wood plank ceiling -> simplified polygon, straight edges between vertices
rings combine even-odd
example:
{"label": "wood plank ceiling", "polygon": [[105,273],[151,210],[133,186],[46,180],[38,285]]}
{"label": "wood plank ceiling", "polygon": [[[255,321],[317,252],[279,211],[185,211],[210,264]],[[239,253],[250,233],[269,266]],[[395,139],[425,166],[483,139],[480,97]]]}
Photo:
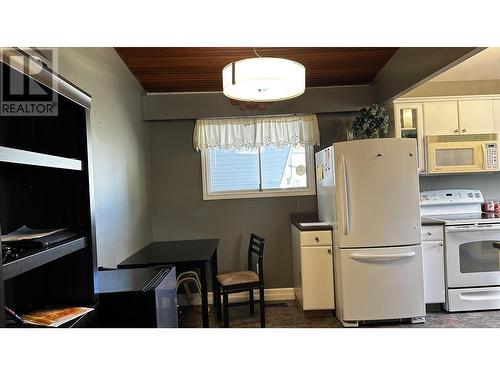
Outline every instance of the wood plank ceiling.
{"label": "wood plank ceiling", "polygon": [[[246,58],[256,57],[252,47],[237,48],[227,47],[123,47],[116,50],[130,70],[147,92],[193,92],[222,91],[222,82],[221,73],[224,66],[231,62]],[[256,48],[257,53],[262,57],[280,57],[298,61],[306,67],[306,87],[319,87],[341,85],[350,85],[369,84],[378,72],[394,54],[397,48],[324,48],[309,47],[299,48]]]}

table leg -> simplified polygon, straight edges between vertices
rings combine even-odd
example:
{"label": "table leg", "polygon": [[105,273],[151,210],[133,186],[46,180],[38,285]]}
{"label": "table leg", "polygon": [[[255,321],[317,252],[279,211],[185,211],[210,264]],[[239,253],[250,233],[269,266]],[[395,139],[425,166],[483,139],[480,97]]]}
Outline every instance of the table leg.
{"label": "table leg", "polygon": [[212,286],[213,298],[213,304],[218,321],[222,318],[221,310],[220,293],[218,286],[217,278],[216,277],[218,273],[217,254],[217,249],[215,249],[211,259]]}
{"label": "table leg", "polygon": [[202,323],[203,328],[209,328],[209,319],[208,298],[207,277],[206,262],[202,262],[200,266],[201,289],[202,309]]}

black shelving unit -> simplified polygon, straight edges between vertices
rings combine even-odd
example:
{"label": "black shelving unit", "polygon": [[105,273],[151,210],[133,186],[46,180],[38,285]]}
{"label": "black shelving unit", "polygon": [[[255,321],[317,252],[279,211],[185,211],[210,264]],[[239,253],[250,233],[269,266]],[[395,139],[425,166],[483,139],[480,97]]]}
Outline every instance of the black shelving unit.
{"label": "black shelving unit", "polygon": [[[24,225],[36,229],[66,228],[78,235],[72,239],[48,248],[23,252],[21,258],[0,264],[0,327],[5,327],[4,304],[20,314],[50,305],[97,307],[96,288],[97,273],[96,264],[96,246],[93,201],[93,187],[90,151],[90,96],[45,67],[35,75],[25,74],[22,66],[7,65],[7,59],[0,52],[0,67],[3,71],[3,77],[20,76],[25,82],[41,84],[55,95],[58,108],[58,116],[0,116],[0,233],[8,233]],[[62,327],[80,327],[90,325],[95,313],[91,313],[67,323]]]}
{"label": "black shelving unit", "polygon": [[72,253],[86,248],[87,242],[85,237],[79,237],[77,238],[45,249],[33,251],[33,253],[16,260],[11,261],[3,266],[3,281],[8,280],[21,274],[29,271]]}
{"label": "black shelving unit", "polygon": [[0,146],[0,162],[45,167],[81,171],[82,169],[82,161],[80,160],[62,157],[18,149]]}

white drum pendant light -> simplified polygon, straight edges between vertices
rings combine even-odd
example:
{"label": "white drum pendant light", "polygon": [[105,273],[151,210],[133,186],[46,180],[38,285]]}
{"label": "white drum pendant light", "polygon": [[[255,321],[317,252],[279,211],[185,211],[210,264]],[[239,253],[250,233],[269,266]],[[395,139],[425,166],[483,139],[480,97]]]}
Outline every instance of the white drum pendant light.
{"label": "white drum pendant light", "polygon": [[241,60],[229,64],[222,70],[223,82],[223,91],[224,95],[232,99],[241,101],[262,102],[272,102],[290,99],[299,96],[305,92],[305,67],[301,64],[294,61],[280,58],[258,57]]}

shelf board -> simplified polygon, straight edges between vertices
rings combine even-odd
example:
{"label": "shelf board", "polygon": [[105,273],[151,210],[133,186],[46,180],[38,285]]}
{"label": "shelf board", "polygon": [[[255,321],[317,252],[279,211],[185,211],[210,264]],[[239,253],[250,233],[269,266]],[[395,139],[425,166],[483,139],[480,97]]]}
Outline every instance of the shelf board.
{"label": "shelf board", "polygon": [[82,249],[87,246],[87,242],[86,238],[82,236],[61,244],[56,245],[33,254],[10,262],[3,265],[3,279],[7,280],[41,266],[57,259],[65,256]]}
{"label": "shelf board", "polygon": [[401,131],[414,131],[418,129],[415,128],[401,128]]}
{"label": "shelf board", "polygon": [[82,164],[81,160],[62,157],[13,148],[0,146],[0,162],[3,162],[19,164],[54,168],[81,171],[82,169]]}

